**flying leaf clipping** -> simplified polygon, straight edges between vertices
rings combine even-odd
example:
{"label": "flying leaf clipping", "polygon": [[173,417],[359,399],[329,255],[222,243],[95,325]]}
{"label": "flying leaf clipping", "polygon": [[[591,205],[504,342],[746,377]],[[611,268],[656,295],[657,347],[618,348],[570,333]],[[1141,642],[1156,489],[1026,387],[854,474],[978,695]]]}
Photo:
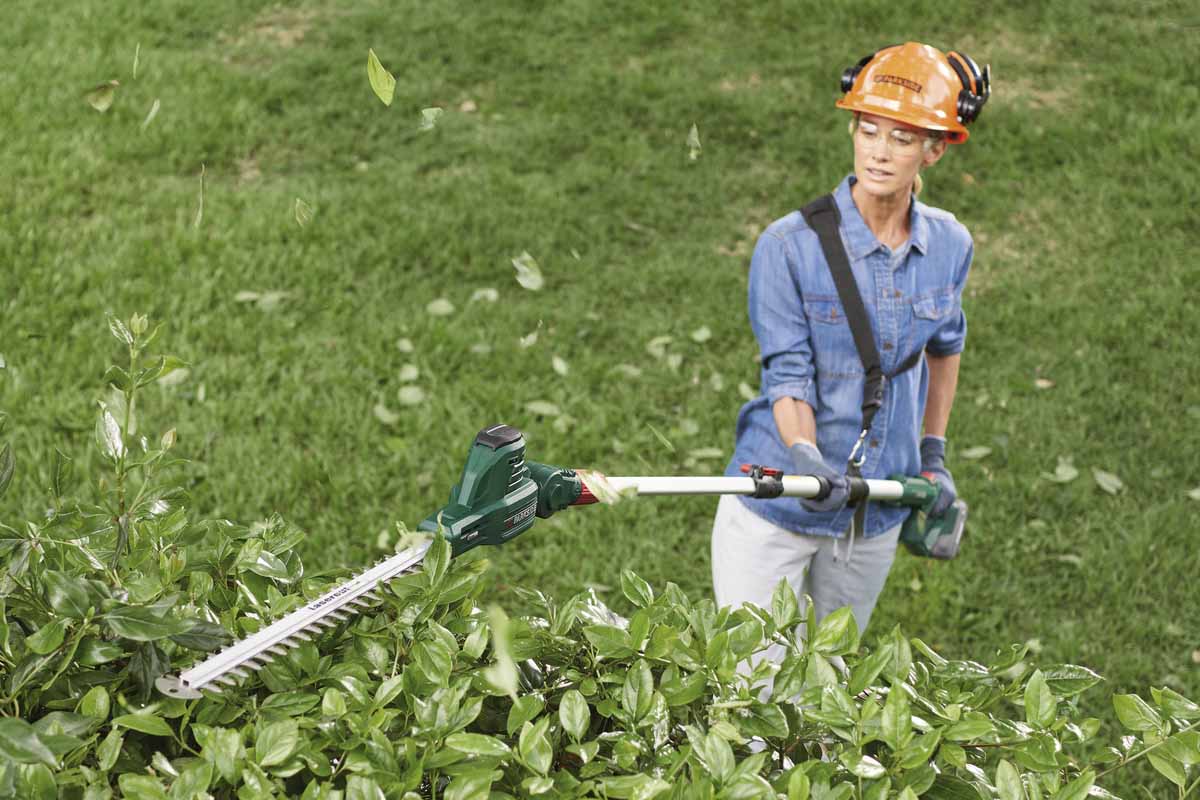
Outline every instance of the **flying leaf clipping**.
{"label": "flying leaf clipping", "polygon": [[689,150],[689,159],[695,162],[699,157],[702,150],[697,126],[694,122],[687,136],[687,146]]}
{"label": "flying leaf clipping", "polygon": [[419,368],[415,365],[410,363],[402,366],[399,373],[399,380],[402,382],[411,382],[416,380],[419,376]]}
{"label": "flying leaf clipping", "polygon": [[738,387],[737,388],[740,396],[747,400],[753,400],[758,396],[754,389],[744,382],[739,382]]}
{"label": "flying leaf clipping", "polygon": [[1092,471],[1095,482],[1102,490],[1111,495],[1116,495],[1124,489],[1124,485],[1120,478],[1116,475],[1093,467]]}
{"label": "flying leaf clipping", "polygon": [[691,333],[691,338],[698,343],[703,343],[707,341],[712,337],[712,333],[708,326],[702,326]]}
{"label": "flying leaf clipping", "polygon": [[475,290],[472,294],[470,300],[473,302],[479,301],[490,302],[496,302],[499,298],[499,294],[497,290],[493,288],[481,288]]}
{"label": "flying leaf clipping", "polygon": [[199,180],[200,184],[199,193],[199,201],[197,211],[193,221],[193,228],[198,229],[201,224],[203,219],[205,187],[204,179],[205,175],[205,164],[202,162]]}
{"label": "flying leaf clipping", "polygon": [[426,312],[434,316],[447,316],[455,312],[455,306],[446,298],[437,298],[426,305]]}
{"label": "flying leaf clipping", "polygon": [[547,416],[556,417],[561,414],[561,410],[556,404],[546,401],[537,400],[528,402],[525,407],[528,413],[539,416]]}
{"label": "flying leaf clipping", "polygon": [[958,455],[963,458],[969,460],[977,460],[987,457],[992,451],[991,447],[984,446],[975,446],[967,448]]}
{"label": "flying leaf clipping", "polygon": [[1073,466],[1070,458],[1060,456],[1054,473],[1052,474],[1044,472],[1040,474],[1042,478],[1058,483],[1067,483],[1076,479],[1079,475],[1078,469]]}
{"label": "flying leaf clipping", "polygon": [[400,388],[397,394],[398,400],[402,405],[411,406],[419,405],[425,401],[426,396],[424,391],[420,386],[414,385],[407,385]]}
{"label": "flying leaf clipping", "polygon": [[161,105],[160,101],[157,97],[153,102],[150,109],[140,126],[140,129],[144,131],[152,122],[158,114]]}
{"label": "flying leaf clipping", "polygon": [[443,109],[439,107],[429,107],[421,110],[421,120],[419,126],[419,130],[426,131],[431,130],[436,127],[438,121],[444,113]]}
{"label": "flying leaf clipping", "polygon": [[372,89],[385,106],[390,106],[393,100],[396,81],[394,77],[381,63],[373,49],[369,49],[367,69],[368,76]]}
{"label": "flying leaf clipping", "polygon": [[94,87],[85,93],[85,97],[88,103],[98,112],[103,113],[107,111],[112,105],[115,99],[115,93],[120,84],[117,80],[110,80]]}
{"label": "flying leaf clipping", "polygon": [[526,250],[517,257],[510,260],[516,271],[516,279],[522,287],[532,291],[538,291],[544,286],[544,280],[540,268],[537,262]]}
{"label": "flying leaf clipping", "polygon": [[561,376],[566,376],[569,372],[569,368],[567,362],[559,356],[556,355],[552,357],[552,367],[557,374]]}
{"label": "flying leaf clipping", "polygon": [[313,207],[306,202],[301,197],[296,197],[294,204],[294,214],[296,222],[300,227],[304,227],[312,220],[314,213]]}

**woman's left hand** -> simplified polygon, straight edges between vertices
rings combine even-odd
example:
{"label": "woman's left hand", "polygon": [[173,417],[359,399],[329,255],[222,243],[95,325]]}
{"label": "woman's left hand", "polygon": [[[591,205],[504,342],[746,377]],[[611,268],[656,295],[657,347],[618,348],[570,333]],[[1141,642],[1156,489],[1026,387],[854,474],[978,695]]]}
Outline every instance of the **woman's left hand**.
{"label": "woman's left hand", "polygon": [[942,437],[929,435],[923,438],[920,445],[921,461],[921,474],[933,481],[939,486],[939,493],[928,513],[932,517],[939,517],[953,504],[957,496],[954,480],[945,465],[945,454],[946,440]]}

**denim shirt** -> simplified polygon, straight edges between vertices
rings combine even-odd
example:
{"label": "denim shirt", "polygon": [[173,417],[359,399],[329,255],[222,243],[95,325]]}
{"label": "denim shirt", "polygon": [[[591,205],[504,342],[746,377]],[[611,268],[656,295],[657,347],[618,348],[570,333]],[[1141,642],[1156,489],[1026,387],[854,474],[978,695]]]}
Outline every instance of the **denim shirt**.
{"label": "denim shirt", "polygon": [[[793,471],[791,455],[780,436],[771,410],[778,399],[793,396],[814,408],[818,449],[830,467],[842,471],[861,430],[864,370],[820,244],[798,210],[772,223],[758,240],[751,262],[749,280],[749,318],[761,352],[761,395],[743,405],[737,417],[735,453],[724,474],[742,477],[741,464],[754,463]],[[909,240],[894,253],[875,238],[855,205],[850,190],[856,178],[850,174],[833,193],[841,216],[840,233],[874,334],[884,373],[890,375],[919,350],[946,357],[963,351],[967,322],[960,302],[974,251],[970,233],[952,214],[911,199]],[[866,445],[863,478],[887,478],[896,474],[917,475],[920,467],[919,443],[928,383],[928,368],[923,358],[917,366],[887,382],[883,405],[875,416]],[[756,499],[743,495],[739,498],[752,512],[785,529],[803,534],[841,536],[849,527],[853,509],[819,513],[805,511],[797,498]],[[907,508],[869,503],[863,535],[876,536],[902,523],[909,513]]]}

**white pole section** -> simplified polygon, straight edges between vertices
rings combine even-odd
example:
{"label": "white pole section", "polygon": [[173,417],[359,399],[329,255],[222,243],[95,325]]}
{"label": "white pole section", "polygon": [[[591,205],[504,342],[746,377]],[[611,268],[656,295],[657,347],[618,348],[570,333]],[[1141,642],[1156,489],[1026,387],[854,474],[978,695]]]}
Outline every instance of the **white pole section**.
{"label": "white pole section", "polygon": [[[755,490],[754,479],[747,477],[686,477],[627,476],[623,477],[608,477],[607,481],[617,492],[634,491],[638,495],[655,496],[678,495],[753,495]],[[784,487],[783,496],[796,497],[814,497],[819,491],[820,484],[815,477],[786,475],[781,478]],[[900,500],[903,494],[903,486],[899,481],[868,479],[867,483],[870,501],[891,501]]]}

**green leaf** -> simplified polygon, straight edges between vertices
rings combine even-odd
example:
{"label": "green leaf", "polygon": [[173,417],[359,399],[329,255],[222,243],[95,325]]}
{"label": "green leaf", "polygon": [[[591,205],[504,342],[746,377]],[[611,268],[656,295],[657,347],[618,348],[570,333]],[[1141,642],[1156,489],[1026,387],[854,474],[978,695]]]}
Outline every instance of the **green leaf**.
{"label": "green leaf", "polygon": [[881,735],[884,742],[896,752],[906,745],[911,738],[912,729],[911,708],[907,693],[902,684],[894,682],[891,687],[881,715],[880,724]]}
{"label": "green leaf", "polygon": [[1155,702],[1166,716],[1190,720],[1200,718],[1200,705],[1164,686],[1162,689],[1151,688],[1151,693]]}
{"label": "green leaf", "polygon": [[771,602],[771,613],[773,622],[778,630],[786,633],[786,629],[799,621],[799,608],[795,592],[784,578],[779,581],[773,592]]}
{"label": "green leaf", "polygon": [[1019,771],[1011,762],[1003,759],[998,764],[996,775],[996,787],[1000,800],[1025,800],[1025,794],[1023,789]]}
{"label": "green leaf", "polygon": [[351,775],[346,782],[346,790],[344,800],[385,800],[386,796],[376,781],[366,775]]}
{"label": "green leaf", "polygon": [[40,738],[33,726],[24,720],[11,717],[1,717],[0,722],[0,755],[18,763],[29,764],[41,763],[57,770],[57,761],[52,752]]}
{"label": "green leaf", "polygon": [[623,629],[608,625],[590,625],[583,629],[584,635],[596,650],[599,657],[618,659],[632,655],[634,651],[628,633]]}
{"label": "green leaf", "polygon": [[198,794],[204,796],[212,783],[213,773],[213,765],[209,762],[194,760],[191,764],[182,770],[177,778],[172,782],[170,796],[173,800],[177,798],[191,800]]}
{"label": "green leaf", "polygon": [[620,577],[622,592],[633,605],[639,608],[646,608],[654,602],[654,593],[649,584],[630,570],[623,568]]}
{"label": "green leaf", "polygon": [[733,772],[735,767],[735,762],[732,750],[728,742],[714,731],[692,741],[694,751],[701,764],[718,783],[723,784]]}
{"label": "green leaf", "polygon": [[434,537],[423,559],[422,566],[429,578],[430,586],[437,586],[447,572],[451,557],[451,546],[440,530]]}
{"label": "green leaf", "polygon": [[827,616],[819,624],[817,630],[810,640],[810,647],[814,652],[827,656],[845,655],[856,650],[859,642],[859,631],[851,608],[847,606],[838,609]]}
{"label": "green leaf", "polygon": [[[993,732],[993,726],[990,720],[983,718],[969,718],[960,720],[946,727],[943,732],[943,738],[952,741],[972,741]],[[1053,715],[1049,720],[1053,722]]]}
{"label": "green leaf", "polygon": [[34,653],[41,655],[46,655],[58,649],[64,642],[67,620],[59,618],[52,621],[43,626],[25,640],[26,646]]}
{"label": "green leaf", "polygon": [[569,689],[562,697],[559,707],[559,716],[563,729],[577,742],[581,740],[587,732],[590,722],[590,708],[582,693],[575,689]]}
{"label": "green leaf", "polygon": [[506,759],[511,756],[511,751],[508,745],[496,737],[479,734],[460,732],[446,737],[445,742],[446,746],[465,754],[491,758]]}
{"label": "green leaf", "polygon": [[130,346],[134,343],[134,336],[122,321],[117,316],[110,314],[106,314],[109,329],[113,336],[125,345]]}
{"label": "green leaf", "polygon": [[101,686],[95,686],[88,691],[79,703],[78,710],[82,715],[103,721],[107,719],[110,713],[111,703],[107,690]]}
{"label": "green leaf", "polygon": [[1046,728],[1055,720],[1057,708],[1057,701],[1048,687],[1043,673],[1038,669],[1031,677],[1026,686],[1024,694],[1025,714],[1028,723],[1035,728]]}
{"label": "green leaf", "polygon": [[1076,778],[1062,788],[1053,796],[1054,800],[1085,800],[1089,793],[1095,781],[1095,774],[1091,769],[1087,769]]}
{"label": "green leaf", "polygon": [[118,781],[123,797],[132,800],[167,800],[167,793],[162,783],[155,777],[130,773],[120,774]]}
{"label": "green leaf", "polygon": [[1126,728],[1136,731],[1152,731],[1162,729],[1162,720],[1156,711],[1152,708],[1139,696],[1131,694],[1121,694],[1113,696],[1113,705],[1119,719]]}
{"label": "green leaf", "polygon": [[390,106],[393,101],[396,81],[392,74],[381,64],[373,49],[369,49],[367,69],[370,85],[377,96],[386,106]]}
{"label": "green leaf", "polygon": [[546,733],[550,721],[549,717],[543,717],[537,724],[526,722],[520,733],[518,746],[522,760],[529,768],[542,775],[547,775],[553,759],[553,750]]}
{"label": "green leaf", "polygon": [[0,451],[0,497],[3,497],[11,481],[15,468],[15,459],[12,453],[10,445],[6,443]]}
{"label": "green leaf", "polygon": [[192,726],[192,731],[201,747],[201,757],[213,764],[224,779],[233,784],[240,774],[242,761],[245,754],[239,731],[197,724]]}
{"label": "green leaf", "polygon": [[1070,697],[1086,690],[1101,682],[1104,678],[1088,668],[1076,665],[1065,664],[1051,667],[1044,670],[1044,677],[1048,686],[1053,693],[1060,697]]}
{"label": "green leaf", "polygon": [[78,578],[62,572],[46,570],[41,577],[46,587],[48,602],[55,612],[63,616],[75,619],[81,619],[85,617],[89,608],[92,604],[86,588]]}
{"label": "green leaf", "polygon": [[189,626],[182,632],[170,635],[171,640],[184,647],[194,650],[205,652],[217,649],[230,638],[228,632],[218,624],[201,619],[191,619],[182,621]]}
{"label": "green leaf", "polygon": [[745,734],[762,738],[783,738],[788,736],[789,728],[786,717],[778,705],[764,703],[755,701],[743,716],[739,716],[737,720],[740,729]]}
{"label": "green leaf", "polygon": [[115,727],[122,727],[157,736],[166,737],[172,737],[172,731],[170,727],[162,718],[148,714],[127,714],[113,718],[112,723]]}
{"label": "green leaf", "polygon": [[106,772],[112,769],[123,747],[124,735],[114,726],[97,748],[96,755],[99,768]]}
{"label": "green leaf", "polygon": [[347,707],[343,693],[339,690],[331,687],[326,689],[323,696],[321,706],[322,715],[335,718],[343,716],[347,711]]}
{"label": "green leaf", "polygon": [[921,800],[983,800],[979,792],[969,783],[955,776],[945,773],[938,776],[931,787],[924,793],[920,795]]}
{"label": "green leaf", "polygon": [[882,777],[886,774],[886,770],[879,761],[856,750],[842,751],[840,758],[843,765],[853,774],[857,777],[870,780],[874,780]]}
{"label": "green leaf", "polygon": [[640,721],[649,710],[653,699],[654,685],[652,673],[648,663],[643,659],[639,659],[628,671],[623,685],[622,698],[622,704],[626,711],[635,722]]}
{"label": "green leaf", "polygon": [[544,701],[537,695],[531,694],[520,697],[510,708],[506,724],[507,733],[511,735],[518,730],[527,722],[531,720],[541,713],[544,708]]}
{"label": "green leaf", "polygon": [[162,616],[160,612],[145,607],[121,606],[104,615],[103,619],[108,626],[117,636],[136,641],[155,641],[178,634],[191,625],[190,621],[179,620]]}
{"label": "green leaf", "polygon": [[802,771],[798,768],[794,768],[789,776],[787,786],[787,800],[808,800],[811,796],[811,782],[806,773]]}
{"label": "green leaf", "polygon": [[1183,788],[1187,782],[1186,770],[1181,763],[1167,754],[1156,751],[1151,751],[1146,754],[1153,768],[1177,786]]}
{"label": "green leaf", "polygon": [[297,722],[289,719],[269,724],[262,730],[255,743],[255,753],[260,766],[265,767],[282,764],[289,760],[298,748],[300,744],[299,728]]}

